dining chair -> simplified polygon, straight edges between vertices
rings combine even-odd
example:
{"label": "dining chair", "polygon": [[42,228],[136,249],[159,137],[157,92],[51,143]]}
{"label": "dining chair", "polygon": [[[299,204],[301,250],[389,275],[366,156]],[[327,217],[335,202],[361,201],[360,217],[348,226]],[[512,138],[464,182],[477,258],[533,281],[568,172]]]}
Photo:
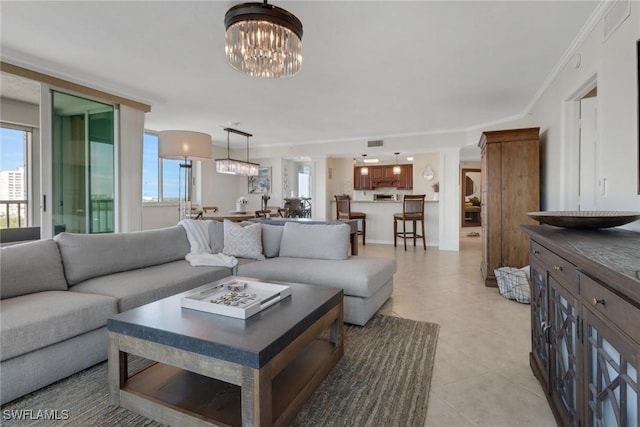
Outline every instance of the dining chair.
{"label": "dining chair", "polygon": [[336,202],[336,220],[350,220],[354,219],[362,221],[362,230],[357,232],[362,236],[363,247],[366,241],[366,214],[362,212],[352,211],[350,205],[351,199],[349,195],[334,195]]}
{"label": "dining chair", "polygon": [[[393,215],[394,223],[394,247],[397,247],[397,237],[404,239],[404,248],[406,251],[407,247],[406,242],[407,238],[412,239],[415,248],[417,239],[422,239],[424,250],[426,250],[426,245],[424,219],[424,204],[425,194],[419,195],[405,195],[403,199],[403,213],[396,213]],[[407,231],[407,222],[412,222],[412,231]],[[420,221],[421,225],[421,234],[418,233],[417,226],[417,221]],[[402,221],[402,231],[398,232],[398,222]]]}
{"label": "dining chair", "polygon": [[269,209],[265,209],[261,210],[256,210],[255,213],[256,218],[267,218],[271,216],[271,210]]}

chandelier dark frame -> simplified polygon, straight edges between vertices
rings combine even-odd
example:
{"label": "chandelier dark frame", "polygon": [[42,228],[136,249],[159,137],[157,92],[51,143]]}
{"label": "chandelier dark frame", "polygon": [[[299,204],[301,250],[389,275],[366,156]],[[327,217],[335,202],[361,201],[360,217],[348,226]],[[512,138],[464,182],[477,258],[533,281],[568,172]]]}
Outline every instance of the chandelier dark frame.
{"label": "chandelier dark frame", "polygon": [[267,0],[262,3],[245,3],[234,6],[226,12],[224,21],[225,25],[225,30],[228,30],[230,26],[241,21],[260,20],[271,22],[283,26],[296,34],[301,41],[303,34],[303,27],[302,23],[296,16],[284,9],[267,3]]}

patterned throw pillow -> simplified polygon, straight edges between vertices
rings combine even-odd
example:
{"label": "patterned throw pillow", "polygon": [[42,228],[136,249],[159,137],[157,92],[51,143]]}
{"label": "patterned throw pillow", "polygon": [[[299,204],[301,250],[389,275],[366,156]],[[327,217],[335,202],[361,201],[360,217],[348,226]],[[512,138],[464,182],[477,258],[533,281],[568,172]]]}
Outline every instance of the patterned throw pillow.
{"label": "patterned throw pillow", "polygon": [[528,273],[529,268],[528,266],[521,269],[510,267],[502,267],[494,270],[500,294],[506,298],[516,300],[517,302],[526,304],[530,303],[530,287]]}
{"label": "patterned throw pillow", "polygon": [[261,224],[257,223],[249,225],[243,226],[224,219],[224,246],[223,253],[226,255],[260,260],[264,260],[265,258],[262,252],[262,247]]}

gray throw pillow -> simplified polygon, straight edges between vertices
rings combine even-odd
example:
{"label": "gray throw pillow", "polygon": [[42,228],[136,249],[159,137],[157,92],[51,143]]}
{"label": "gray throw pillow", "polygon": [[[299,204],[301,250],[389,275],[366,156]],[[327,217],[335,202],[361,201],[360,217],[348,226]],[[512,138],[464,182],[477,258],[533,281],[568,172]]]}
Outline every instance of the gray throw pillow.
{"label": "gray throw pillow", "polygon": [[292,222],[285,222],[281,243],[279,256],[284,257],[305,258],[339,260],[345,260],[349,258],[350,242],[350,227],[346,224],[303,224]]}
{"label": "gray throw pillow", "polygon": [[281,241],[284,229],[284,227],[279,225],[262,224],[262,239],[263,251],[266,258],[271,258],[279,256]]}
{"label": "gray throw pillow", "polygon": [[209,233],[209,242],[212,253],[219,253],[223,252],[224,246],[224,225],[222,221],[207,220],[208,227]]}

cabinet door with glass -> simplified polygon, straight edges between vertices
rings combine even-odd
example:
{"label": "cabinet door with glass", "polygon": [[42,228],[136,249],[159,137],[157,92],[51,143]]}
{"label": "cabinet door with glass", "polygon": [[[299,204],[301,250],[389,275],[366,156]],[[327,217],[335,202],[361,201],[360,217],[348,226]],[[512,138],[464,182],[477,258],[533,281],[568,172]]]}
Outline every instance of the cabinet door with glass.
{"label": "cabinet door with glass", "polygon": [[576,298],[569,293],[553,276],[548,275],[547,280],[548,284],[549,302],[550,344],[550,389],[551,397],[565,426],[579,426],[581,397],[581,391],[579,381],[579,371],[580,343],[578,339],[578,306]]}
{"label": "cabinet door with glass", "polygon": [[638,414],[640,404],[639,400],[638,377],[639,345],[612,325],[606,320],[599,317],[586,303],[583,307],[584,328],[585,376],[586,387],[585,426],[616,426],[621,427],[638,426],[640,421]]}
{"label": "cabinet door with glass", "polygon": [[548,306],[548,296],[546,278],[546,272],[543,266],[533,263],[532,262],[530,271],[531,281],[531,318],[532,340],[531,362],[532,368],[545,388],[545,392],[548,392],[549,376],[550,365],[549,364],[549,344],[550,340],[549,333],[550,327],[548,316],[549,311]]}

